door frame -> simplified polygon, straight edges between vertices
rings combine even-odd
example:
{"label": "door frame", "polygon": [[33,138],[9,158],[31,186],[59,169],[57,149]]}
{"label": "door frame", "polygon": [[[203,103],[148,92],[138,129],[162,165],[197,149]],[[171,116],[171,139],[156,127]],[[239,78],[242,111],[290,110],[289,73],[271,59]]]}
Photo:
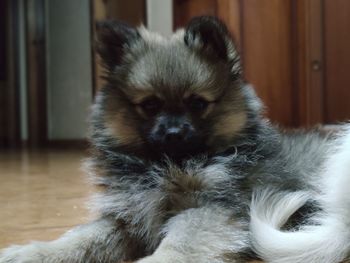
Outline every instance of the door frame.
{"label": "door frame", "polygon": [[48,141],[47,120],[47,86],[46,53],[46,37],[45,14],[45,0],[27,0],[25,8],[26,12],[26,21],[27,71],[27,85],[28,121],[28,146],[34,148],[47,145]]}

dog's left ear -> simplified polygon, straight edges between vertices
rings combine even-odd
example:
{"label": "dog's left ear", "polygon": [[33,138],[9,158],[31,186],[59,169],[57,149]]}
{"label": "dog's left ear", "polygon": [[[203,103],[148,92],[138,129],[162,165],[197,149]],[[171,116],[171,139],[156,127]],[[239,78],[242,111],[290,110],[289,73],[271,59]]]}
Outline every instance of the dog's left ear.
{"label": "dog's left ear", "polygon": [[184,41],[187,46],[205,54],[212,57],[218,58],[233,65],[232,67],[240,68],[240,64],[239,55],[234,43],[227,28],[225,24],[217,18],[209,16],[202,16],[200,17],[196,17],[191,20],[187,26],[185,30]]}
{"label": "dog's left ear", "polygon": [[112,70],[123,62],[123,58],[125,53],[127,49],[131,47],[133,44],[141,39],[140,35],[136,28],[132,27],[125,23],[120,21],[112,20],[106,20],[96,24],[97,38],[97,44],[96,48],[105,66],[108,70]]}

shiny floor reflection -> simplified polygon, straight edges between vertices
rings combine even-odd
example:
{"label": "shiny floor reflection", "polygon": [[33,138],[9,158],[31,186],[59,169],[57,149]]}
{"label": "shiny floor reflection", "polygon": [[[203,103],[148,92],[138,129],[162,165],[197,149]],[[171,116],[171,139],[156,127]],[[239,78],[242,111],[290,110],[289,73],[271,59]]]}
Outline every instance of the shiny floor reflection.
{"label": "shiny floor reflection", "polygon": [[0,249],[11,244],[21,244],[26,243],[32,240],[50,240],[56,238],[67,230],[76,225],[88,221],[88,213],[85,205],[92,188],[87,185],[81,166],[82,160],[85,156],[84,151],[74,150],[44,150],[32,152],[25,151],[5,152],[0,152]]}

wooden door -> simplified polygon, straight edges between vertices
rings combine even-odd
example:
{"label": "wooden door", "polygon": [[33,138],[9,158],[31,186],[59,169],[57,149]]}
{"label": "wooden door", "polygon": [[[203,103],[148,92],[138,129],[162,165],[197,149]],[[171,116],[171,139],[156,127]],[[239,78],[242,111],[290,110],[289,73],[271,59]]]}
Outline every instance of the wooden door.
{"label": "wooden door", "polygon": [[28,147],[39,147],[47,145],[48,141],[47,103],[47,89],[46,76],[47,72],[46,67],[46,46],[45,11],[45,0],[27,0],[25,8],[26,12],[26,41],[27,63],[27,92],[28,96],[27,100],[28,106]]}
{"label": "wooden door", "polygon": [[346,0],[223,0],[208,0],[204,1],[190,0],[186,1],[174,0],[174,17],[175,27],[183,26],[194,16],[213,13],[225,21],[235,38],[241,52],[246,79],[254,85],[258,94],[263,100],[267,106],[267,115],[275,122],[287,127],[311,126],[320,123],[333,123],[350,119],[350,105],[347,101],[350,97],[350,90],[348,86],[350,75],[347,71],[350,67],[350,38],[348,32],[350,25],[350,2]]}
{"label": "wooden door", "polygon": [[297,92],[296,87],[293,82],[292,70],[293,54],[291,19],[292,14],[291,9],[291,0],[278,1],[280,0],[249,0],[242,2],[241,20],[242,26],[243,61],[246,79],[253,84],[258,94],[267,105],[267,114],[273,120],[277,120],[287,126],[296,126],[298,112],[294,110]]}
{"label": "wooden door", "polygon": [[338,121],[350,121],[350,1],[346,0],[324,0],[323,12],[324,18],[324,58],[325,62],[324,67],[324,119],[326,123],[334,123]]}

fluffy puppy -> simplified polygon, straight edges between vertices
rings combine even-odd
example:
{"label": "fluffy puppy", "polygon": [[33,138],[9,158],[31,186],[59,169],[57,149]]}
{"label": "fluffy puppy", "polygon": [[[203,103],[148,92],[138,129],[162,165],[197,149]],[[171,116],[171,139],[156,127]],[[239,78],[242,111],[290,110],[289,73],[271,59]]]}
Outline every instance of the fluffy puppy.
{"label": "fluffy puppy", "polygon": [[[99,91],[92,111],[91,124],[92,155],[88,163],[89,174],[95,183],[103,188],[93,199],[92,206],[99,216],[94,222],[73,229],[55,241],[11,247],[0,254],[0,263],[68,262],[77,263],[136,261],[140,263],[154,262],[185,263],[206,262],[211,263],[242,262],[251,257],[258,256],[273,262],[334,262],[344,259],[348,254],[349,228],[344,227],[349,221],[338,204],[346,192],[344,188],[332,204],[325,202],[329,183],[324,180],[327,169],[321,169],[338,141],[313,133],[307,134],[297,133],[289,134],[279,133],[261,114],[261,103],[250,86],[242,80],[239,56],[225,25],[214,17],[199,17],[192,20],[187,27],[167,39],[141,28],[134,28],[119,22],[108,21],[99,25],[98,50],[103,60],[107,85]],[[311,234],[334,222],[332,218],[338,219],[332,230],[337,232],[337,238],[328,231],[316,241]],[[303,233],[305,242],[288,247],[288,241],[295,241],[294,233]],[[338,243],[326,250],[318,249],[329,245],[327,238]],[[309,232],[305,224],[315,224]],[[334,190],[345,178],[332,186]],[[274,243],[268,238],[271,233]],[[314,218],[325,218],[322,222]],[[334,212],[330,207],[337,207]],[[343,170],[336,173],[344,174]]]}

